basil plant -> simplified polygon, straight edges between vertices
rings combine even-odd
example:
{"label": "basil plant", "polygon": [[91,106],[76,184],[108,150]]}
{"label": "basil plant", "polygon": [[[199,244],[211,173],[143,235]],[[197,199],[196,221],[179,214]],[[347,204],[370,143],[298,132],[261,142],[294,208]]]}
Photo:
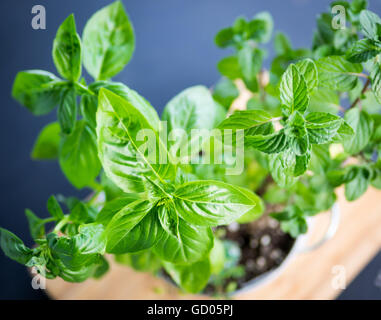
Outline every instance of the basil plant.
{"label": "basil plant", "polygon": [[[124,84],[110,80],[130,62],[135,47],[134,30],[121,2],[117,1],[95,13],[87,23],[81,37],[77,34],[74,16],[70,15],[60,26],[53,43],[52,55],[58,75],[40,70],[20,71],[15,78],[12,94],[15,99],[37,116],[57,110],[57,121],[46,125],[39,134],[31,156],[38,160],[57,159],[64,174],[74,187],[91,189],[90,196],[84,200],[73,197],[51,196],[46,203],[50,218],[40,218],[29,209],[25,211],[35,246],[29,248],[13,233],[0,228],[0,246],[8,257],[28,267],[33,267],[47,279],[58,277],[71,282],[80,282],[92,277],[99,278],[108,271],[110,258],[139,270],[156,273],[165,271],[183,290],[194,293],[201,292],[212,278],[216,279],[226,272],[228,257],[218,234],[219,227],[235,223],[251,223],[265,213],[278,220],[282,229],[293,237],[307,232],[307,218],[331,208],[336,199],[335,189],[344,184],[346,198],[351,201],[360,197],[370,185],[381,189],[381,17],[367,10],[367,0],[335,1],[345,8],[347,27],[333,30],[331,9],[319,16],[311,48],[294,48],[284,33],[277,33],[273,38],[273,21],[269,13],[263,11],[249,20],[240,16],[232,25],[218,32],[214,41],[219,48],[231,48],[233,53],[219,62],[217,66],[222,77],[211,90],[202,85],[187,88],[168,102],[160,119],[156,111],[146,99]],[[262,46],[274,38],[275,56],[268,71],[262,66],[268,52]],[[94,81],[88,84],[82,76],[82,64]],[[237,99],[242,91],[249,92],[249,101]],[[193,136],[195,129],[214,134]],[[234,173],[233,166],[241,161],[242,169]]]}

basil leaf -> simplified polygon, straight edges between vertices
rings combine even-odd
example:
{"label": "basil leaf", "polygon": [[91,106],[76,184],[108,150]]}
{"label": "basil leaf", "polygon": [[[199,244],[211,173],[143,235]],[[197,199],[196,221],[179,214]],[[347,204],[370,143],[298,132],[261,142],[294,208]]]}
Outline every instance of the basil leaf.
{"label": "basil leaf", "polygon": [[74,88],[69,88],[63,92],[58,110],[57,118],[61,128],[62,132],[69,135],[72,131],[75,125],[77,117],[77,107],[76,94]]}
{"label": "basil leaf", "polygon": [[[136,99],[126,100],[105,89],[101,89],[99,93],[99,99],[97,115],[97,126],[98,148],[99,156],[105,171],[109,178],[119,187],[126,192],[140,192],[144,191],[143,180],[144,175],[158,181],[164,182],[164,179],[174,176],[174,168],[171,163],[160,164],[162,155],[169,156],[158,135],[158,123],[153,123],[152,119],[146,119],[139,109],[145,106],[144,102],[146,100]],[[147,132],[152,135],[155,140],[155,149],[157,152],[147,156],[141,149],[146,146],[146,142],[139,140],[137,136],[139,132]]]}
{"label": "basil leaf", "polygon": [[134,31],[126,12],[121,1],[117,1],[99,10],[88,20],[83,32],[83,55],[85,68],[93,78],[99,80],[111,78],[121,71],[131,58],[135,47]]}
{"label": "basil leaf", "polygon": [[362,72],[362,68],[361,64],[354,64],[346,60],[341,56],[331,56],[329,57],[325,57],[318,60],[317,64],[319,76],[319,85],[321,86],[340,91],[349,91],[353,89],[357,84],[358,80],[357,74]]}
{"label": "basil leaf", "polygon": [[173,200],[176,211],[184,220],[192,224],[203,226],[211,226],[226,225],[232,222],[244,214],[255,211],[258,218],[262,212],[256,212],[256,208],[260,203],[260,199],[255,194],[248,190],[240,187],[217,181],[192,181],[179,186],[173,194]]}
{"label": "basil leaf", "polygon": [[176,264],[189,264],[200,260],[206,256],[213,246],[213,233],[209,227],[202,227],[189,224],[183,220],[179,218],[178,231],[178,238],[171,233],[165,232],[162,238],[156,244],[153,250],[162,260]]}
{"label": "basil leaf", "polygon": [[354,63],[358,63],[365,62],[376,56],[381,53],[381,47],[376,45],[374,41],[370,39],[363,39],[358,41],[347,51],[346,56],[347,60]]}
{"label": "basil leaf", "polygon": [[53,44],[53,59],[56,67],[60,75],[65,78],[71,81],[76,81],[80,78],[81,74],[81,41],[76,31],[75,21],[72,13],[61,25],[58,30],[55,38]]}
{"label": "basil leaf", "polygon": [[178,237],[179,235],[179,228],[178,230],[179,222],[179,217],[177,212],[176,211],[173,203],[168,204],[164,205],[158,207],[157,210],[160,223],[163,229],[168,233],[174,236],[174,237]]}
{"label": "basil leaf", "polygon": [[194,86],[183,91],[168,102],[163,112],[162,119],[168,122],[168,130],[169,132],[175,129],[182,129],[186,131],[186,133],[190,134],[192,129],[212,129],[216,127],[216,125],[224,119],[226,112],[221,106],[214,101],[210,92],[205,86]]}
{"label": "basil leaf", "polygon": [[226,258],[225,249],[223,244],[222,241],[215,237],[214,241],[214,245],[211,251],[210,252],[209,259],[211,271],[211,274],[217,275],[223,270],[225,263]]}
{"label": "basil leaf", "polygon": [[58,260],[66,269],[73,270],[79,270],[94,263],[97,263],[100,258],[100,255],[104,254],[106,246],[106,240],[103,226],[98,224],[89,224],[87,225],[82,225],[79,230],[78,234],[72,237],[64,236],[59,236],[55,233],[51,233],[47,236],[48,244],[53,259]]}
{"label": "basil leaf", "polygon": [[375,40],[379,40],[379,33],[381,22],[381,21],[380,17],[376,14],[368,10],[362,10],[360,14],[359,20],[364,34],[367,38]]}
{"label": "basil leaf", "polygon": [[160,119],[156,111],[145,98],[141,96],[135,91],[129,88],[124,84],[119,82],[101,81],[96,81],[89,86],[89,89],[93,91],[98,95],[101,88],[107,89],[131,103],[135,108],[139,110],[149,123],[155,130],[159,130],[159,123]]}
{"label": "basil leaf", "polygon": [[241,70],[238,60],[239,59],[235,56],[231,56],[224,58],[218,62],[217,67],[218,71],[224,76],[233,80],[237,79],[242,77]]}
{"label": "basil leaf", "polygon": [[197,293],[203,290],[207,284],[210,276],[211,275],[211,271],[209,259],[205,259],[189,265],[179,265],[168,263],[164,263],[163,266],[166,271],[171,277],[181,288],[187,292],[192,293]]}
{"label": "basil leaf", "polygon": [[306,130],[307,128],[310,143],[315,144],[324,144],[330,142],[336,134],[341,126],[343,121],[341,117],[328,113],[318,112],[314,112],[306,115]]}
{"label": "basil leaf", "polygon": [[139,199],[138,195],[134,194],[126,194],[122,196],[124,197],[117,198],[111,201],[106,203],[106,204],[102,209],[97,216],[96,221],[97,223],[101,223],[105,226],[107,226],[114,216],[125,207],[129,205],[133,202]]}
{"label": "basil leaf", "polygon": [[137,271],[141,271],[155,273],[161,269],[161,262],[159,258],[150,250],[146,250],[141,252],[121,255],[116,255],[116,261],[119,263],[130,266]]}
{"label": "basil leaf", "polygon": [[63,136],[61,140],[59,154],[59,162],[62,170],[69,181],[78,189],[82,188],[91,184],[98,175],[101,168],[100,162],[98,158],[98,152],[96,142],[96,136],[94,130],[87,126],[85,120],[81,120],[76,122],[74,130],[70,135]]}
{"label": "basil leaf", "polygon": [[30,70],[24,71],[18,73],[15,79],[12,90],[12,96],[21,104],[27,108],[35,115],[43,115],[48,113],[58,105],[60,101],[60,92],[54,85],[59,79],[54,74],[40,70]]}
{"label": "basil leaf", "polygon": [[52,217],[53,217],[58,221],[64,218],[64,214],[60,205],[54,195],[50,196],[47,202],[47,207],[48,211]]}
{"label": "basil leaf", "polygon": [[32,258],[33,254],[32,250],[25,246],[22,240],[15,235],[9,231],[2,228],[0,228],[0,246],[6,256],[15,261],[21,264],[25,264]]}
{"label": "basil leaf", "polygon": [[47,125],[41,130],[32,150],[31,156],[33,159],[44,160],[56,159],[58,156],[58,151],[60,139],[60,134],[61,130],[58,122],[54,122]]}
{"label": "basil leaf", "polygon": [[101,258],[100,256],[100,261],[97,265],[95,270],[94,271],[93,277],[96,279],[100,279],[102,277],[109,271],[110,267],[108,261],[102,256]]}
{"label": "basil leaf", "polygon": [[152,204],[148,201],[144,200],[138,200],[128,204],[117,211],[107,226],[106,230],[107,242],[107,252],[110,253],[122,254],[120,253],[134,252],[147,249],[153,246],[162,238],[163,230],[160,224],[156,210],[152,208]]}
{"label": "basil leaf", "polygon": [[90,127],[95,129],[96,127],[96,117],[97,105],[98,101],[96,96],[86,95],[88,94],[81,96],[80,107],[81,113],[83,117],[87,123]]}
{"label": "basil leaf", "polygon": [[227,110],[228,110],[235,99],[239,96],[239,92],[234,82],[231,80],[227,78],[221,78],[218,82],[214,88],[213,93],[213,98],[219,103]]}
{"label": "basil leaf", "polygon": [[316,64],[310,59],[304,59],[295,64],[295,66],[298,70],[300,75],[302,75],[306,83],[308,90],[309,94],[310,93],[317,87],[318,83],[318,72]]}
{"label": "basil leaf", "polygon": [[373,120],[365,111],[361,111],[357,108],[353,108],[346,113],[344,118],[348,125],[354,129],[355,135],[350,139],[343,141],[344,148],[347,153],[352,154],[356,154],[363,150],[368,143],[372,134],[373,130]]}
{"label": "basil leaf", "polygon": [[26,218],[27,217],[29,228],[30,233],[33,239],[37,239],[42,238],[45,234],[45,224],[44,220],[41,219],[36,216],[31,210],[27,209],[25,211]]}
{"label": "basil leaf", "polygon": [[281,103],[282,102],[287,115],[291,114],[295,111],[299,111],[303,113],[307,108],[309,103],[308,89],[306,82],[303,76],[299,72],[297,68],[294,64],[291,64],[283,75],[279,86]]}

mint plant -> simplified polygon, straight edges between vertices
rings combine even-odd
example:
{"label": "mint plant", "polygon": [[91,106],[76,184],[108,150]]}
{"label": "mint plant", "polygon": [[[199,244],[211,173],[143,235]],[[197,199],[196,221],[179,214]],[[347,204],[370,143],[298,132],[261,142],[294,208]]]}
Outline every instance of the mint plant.
{"label": "mint plant", "polygon": [[[260,46],[271,40],[274,22],[268,12],[259,13],[250,20],[242,17],[216,35],[215,42],[221,48],[232,47],[235,53],[223,59],[216,65],[222,76],[211,91],[203,86],[195,86],[182,91],[166,105],[161,119],[147,100],[124,84],[110,80],[131,60],[135,44],[133,28],[121,2],[117,1],[94,14],[87,23],[81,38],[77,33],[73,14],[69,16],[58,29],[53,45],[52,55],[59,77],[47,71],[35,70],[22,71],[16,75],[12,96],[35,115],[47,114],[57,107],[57,121],[43,127],[32,151],[32,158],[40,160],[57,159],[65,176],[77,189],[90,188],[91,194],[85,201],[73,197],[51,196],[46,204],[51,217],[42,220],[29,209],[25,212],[35,244],[31,249],[12,233],[0,227],[0,246],[8,257],[28,267],[34,267],[46,278],[60,277],[69,282],[80,282],[92,277],[99,278],[110,269],[105,254],[113,254],[116,261],[142,271],[157,273],[163,270],[184,290],[194,293],[202,291],[208,283],[217,287],[222,285],[226,279],[237,279],[245,274],[245,267],[239,264],[239,245],[223,239],[221,230],[231,223],[249,224],[266,214],[278,220],[282,229],[294,237],[306,232],[308,217],[331,208],[336,200],[335,189],[344,184],[346,198],[350,201],[358,199],[370,185],[381,189],[381,71],[379,59],[381,51],[381,18],[366,9],[368,3],[363,0],[333,2],[344,6],[349,27],[335,31],[331,25],[332,13],[324,13],[318,17],[312,48],[293,49],[290,41],[282,32],[274,36],[275,57],[269,71],[262,68],[267,52]],[[242,156],[245,170],[238,175],[229,175],[227,170]],[[249,90],[251,99],[245,105],[235,105],[241,90]],[[88,84],[82,76],[82,64],[95,81]],[[212,138],[192,135],[195,129],[213,133]],[[231,136],[222,135],[218,132],[230,132]]]}

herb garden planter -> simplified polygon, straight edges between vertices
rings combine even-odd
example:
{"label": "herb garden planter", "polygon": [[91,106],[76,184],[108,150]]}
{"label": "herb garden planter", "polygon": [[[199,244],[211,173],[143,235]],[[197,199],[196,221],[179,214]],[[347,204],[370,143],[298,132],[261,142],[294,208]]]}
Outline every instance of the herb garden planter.
{"label": "herb garden planter", "polygon": [[[337,188],[343,185],[346,200],[358,200],[370,186],[381,189],[381,66],[379,60],[381,52],[381,18],[366,9],[366,1],[355,0],[345,5],[351,27],[344,30],[332,29],[330,13],[320,15],[311,49],[293,49],[287,37],[279,32],[274,39],[275,57],[268,72],[262,68],[265,51],[261,46],[271,39],[274,22],[268,12],[257,13],[252,19],[238,18],[233,25],[218,32],[214,41],[220,48],[233,47],[234,54],[221,60],[217,66],[222,77],[211,90],[201,85],[185,89],[168,102],[160,118],[155,109],[144,97],[124,84],[110,80],[131,60],[135,45],[133,28],[121,2],[117,1],[95,13],[86,24],[81,38],[77,33],[74,16],[70,15],[60,26],[53,44],[53,60],[60,77],[42,70],[28,70],[17,73],[12,92],[13,97],[36,115],[46,114],[57,106],[57,122],[49,124],[41,131],[32,153],[34,159],[57,159],[65,176],[78,189],[92,189],[93,195],[84,201],[73,197],[51,196],[46,204],[51,217],[43,219],[26,209],[30,232],[36,244],[33,248],[26,247],[22,240],[7,230],[0,227],[0,246],[8,257],[35,270],[48,279],[61,278],[67,282],[80,283],[108,277],[110,254],[120,264],[169,278],[185,292],[211,295],[242,294],[273,279],[294,255],[309,248],[304,242],[311,218],[332,208],[332,219],[326,235],[310,248],[318,247],[335,232],[338,221]],[[82,64],[94,81],[90,83],[82,77]]]}

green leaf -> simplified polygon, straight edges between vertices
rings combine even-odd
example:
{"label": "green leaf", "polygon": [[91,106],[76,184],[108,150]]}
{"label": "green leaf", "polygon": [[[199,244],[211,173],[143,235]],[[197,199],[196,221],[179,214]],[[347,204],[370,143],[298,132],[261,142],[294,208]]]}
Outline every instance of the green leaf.
{"label": "green leaf", "polygon": [[370,74],[370,77],[372,85],[372,90],[378,102],[381,103],[381,65],[380,63],[376,63],[373,67],[373,68]]}
{"label": "green leaf", "polygon": [[341,56],[332,56],[328,57],[325,57],[318,60],[317,64],[319,76],[319,85],[321,86],[340,91],[349,91],[355,87],[357,83],[358,79],[357,73],[358,74],[362,72],[362,68],[361,64],[354,64],[346,60]]}
{"label": "green leaf", "polygon": [[295,155],[291,152],[282,152],[277,154],[271,154],[269,157],[269,166],[271,174],[273,178],[278,185],[282,187],[289,187],[294,184],[296,180],[294,176],[295,160]]}
{"label": "green leaf", "polygon": [[309,138],[310,143],[315,144],[324,144],[330,142],[337,133],[343,122],[342,118],[329,113],[318,112],[314,112],[307,115],[306,120],[306,127],[308,132]]}
{"label": "green leaf", "polygon": [[364,34],[367,38],[375,40],[379,40],[379,33],[381,22],[381,21],[380,17],[376,14],[368,10],[362,10],[360,14],[360,23]]}
{"label": "green leaf", "polygon": [[280,84],[279,88],[280,92],[280,97],[281,101],[284,105],[285,110],[288,115],[292,114],[295,111],[299,111],[303,113],[308,107],[309,101],[308,90],[306,82],[304,78],[299,72],[297,67],[293,64],[291,64],[283,75]]}
{"label": "green leaf", "polygon": [[376,56],[381,53],[381,47],[376,45],[375,41],[374,41],[370,39],[362,39],[358,41],[347,51],[346,55],[346,59],[351,62],[356,63],[360,63],[365,62]]}
{"label": "green leaf", "polygon": [[[247,189],[216,181],[191,181],[178,187],[173,196],[173,200],[176,211],[182,218],[189,223],[204,226],[211,226],[226,225],[232,222],[244,214],[254,211],[260,203],[259,197]],[[258,217],[262,212],[256,212]]]}
{"label": "green leaf", "polygon": [[259,134],[251,136],[245,136],[245,145],[249,147],[253,147],[253,148],[268,154],[278,153],[283,151],[289,146],[289,142],[288,138],[285,133],[284,129],[271,134],[265,135],[261,135]]}
{"label": "green leaf", "polygon": [[59,236],[55,233],[51,233],[47,236],[48,244],[52,257],[60,262],[66,269],[73,270],[79,270],[83,268],[99,261],[101,255],[105,254],[106,240],[103,226],[98,224],[87,224],[80,227],[78,234],[72,237],[64,236]]}
{"label": "green leaf", "polygon": [[303,214],[302,210],[294,205],[289,207],[284,211],[279,213],[271,214],[271,216],[281,222],[281,229],[285,232],[289,233],[293,237],[295,238],[302,234],[307,233],[308,226]]}
{"label": "green leaf", "polygon": [[201,260],[209,253],[213,246],[213,234],[210,228],[192,225],[181,219],[179,219],[178,230],[178,238],[171,233],[165,232],[163,237],[156,244],[153,250],[162,260],[177,264],[189,264]]}
{"label": "green leaf", "polygon": [[70,134],[74,128],[76,122],[77,116],[77,108],[76,93],[73,88],[69,88],[63,92],[58,110],[57,118],[61,128],[62,132],[66,134]]}
{"label": "green leaf", "polygon": [[169,263],[163,263],[164,268],[175,282],[185,291],[191,293],[196,293],[200,292],[204,289],[208,282],[211,273],[209,259],[205,259],[189,265],[177,265]]}
{"label": "green leaf", "polygon": [[100,279],[102,277],[108,272],[110,267],[108,261],[102,256],[100,259],[100,263],[98,263],[96,269],[95,269],[93,277],[96,279]]}
{"label": "green leaf", "polygon": [[299,70],[299,74],[303,76],[307,86],[308,90],[309,94],[310,93],[317,87],[318,83],[318,71],[316,65],[313,60],[309,59],[304,59],[295,64],[295,67]]}
{"label": "green leaf", "polygon": [[118,255],[115,256],[117,262],[126,265],[130,266],[136,270],[141,271],[155,273],[162,267],[160,259],[150,250],[146,250],[141,252],[128,254]]}
{"label": "green leaf", "polygon": [[117,209],[113,217],[107,226],[106,230],[107,242],[107,252],[110,253],[119,254],[144,250],[153,246],[163,237],[163,230],[160,224],[156,210],[152,208],[152,204],[146,200],[137,200]]}
{"label": "green leaf", "polygon": [[372,134],[373,130],[373,120],[365,111],[361,111],[357,108],[354,108],[346,112],[344,119],[353,130],[354,130],[355,134],[351,139],[343,141],[344,148],[347,153],[352,154],[356,154],[360,152],[368,143]]}
{"label": "green leaf", "polygon": [[82,95],[80,103],[80,108],[82,116],[90,127],[95,129],[96,125],[96,117],[97,105],[98,101],[96,96],[86,95]]}
{"label": "green leaf", "polygon": [[292,51],[292,48],[291,43],[289,39],[285,34],[281,32],[277,32],[274,39],[274,47],[277,54],[277,55],[282,56],[280,55],[285,55],[291,51]]}
{"label": "green leaf", "polygon": [[105,226],[107,226],[114,216],[125,207],[129,205],[133,202],[139,199],[138,195],[134,194],[124,194],[122,197],[114,199],[111,201],[107,202],[105,206],[102,209],[97,216],[96,221],[97,222],[102,224]]}
{"label": "green leaf", "polygon": [[54,195],[50,196],[47,202],[47,208],[51,216],[58,220],[58,221],[64,218],[64,214],[60,205],[55,197]]}
{"label": "green leaf", "polygon": [[[99,156],[108,177],[120,188],[126,192],[140,192],[144,191],[143,180],[145,176],[163,183],[165,178],[169,178],[174,176],[174,168],[168,157],[168,153],[158,135],[158,128],[159,124],[144,116],[139,110],[145,107],[145,100],[135,93],[132,99],[128,100],[124,99],[105,89],[101,89],[99,93],[99,99],[97,115],[97,128],[98,148]],[[147,146],[147,142],[142,139],[138,139],[140,133],[147,133],[149,136],[148,147],[153,145],[155,151],[147,155],[147,150],[142,150]],[[167,162],[161,157],[166,157]]]}
{"label": "green leaf", "polygon": [[242,77],[241,70],[238,60],[239,59],[235,56],[231,56],[224,58],[218,62],[217,67],[218,71],[224,76],[233,80],[237,79]]}
{"label": "green leaf", "polygon": [[236,111],[231,115],[220,123],[218,126],[219,129],[224,130],[226,129],[237,130],[243,129],[245,136],[266,135],[274,132],[274,128],[272,122],[272,116],[265,111],[259,110],[250,110],[246,111]]}
{"label": "green leaf", "polygon": [[215,237],[214,241],[214,245],[211,251],[210,252],[209,259],[211,270],[211,274],[217,275],[223,270],[225,263],[225,249],[223,244],[222,241]]}
{"label": "green leaf", "polygon": [[52,54],[55,65],[60,75],[65,78],[71,81],[76,81],[80,78],[81,74],[81,54],[81,41],[76,31],[74,16],[72,13],[61,25],[58,30],[55,38],[53,44],[53,50]]}
{"label": "green leaf", "polygon": [[94,14],[88,21],[83,32],[83,55],[85,68],[93,78],[99,80],[111,78],[121,71],[131,58],[135,47],[135,41],[133,28],[121,1],[117,1],[105,7]]}
{"label": "green leaf", "polygon": [[248,27],[252,29],[248,32],[253,35],[249,38],[251,38],[256,41],[262,43],[266,43],[270,41],[273,30],[273,24],[274,26],[272,15],[268,12],[264,11],[259,13],[254,16],[252,21],[250,22]]}
{"label": "green leaf", "polygon": [[289,118],[285,127],[285,133],[288,139],[289,144],[292,150],[295,154],[299,156],[304,155],[307,151],[310,145],[308,134],[306,127],[306,123],[304,118],[300,112],[295,111]]}
{"label": "green leaf", "polygon": [[350,10],[354,13],[358,14],[359,13],[363,10],[367,8],[368,4],[368,1],[366,0],[353,0],[350,5]]}
{"label": "green leaf", "polygon": [[192,129],[213,129],[224,119],[226,112],[220,105],[215,102],[209,90],[203,86],[194,86],[183,91],[170,100],[163,111],[162,120],[167,121],[168,133],[175,129],[181,129],[185,130],[187,134],[190,134]]}
{"label": "green leaf", "polygon": [[0,246],[6,256],[15,261],[21,264],[25,264],[32,258],[33,254],[32,250],[25,246],[22,240],[12,233],[7,230],[0,228]]}
{"label": "green leaf", "polygon": [[241,71],[242,76],[245,84],[248,89],[253,92],[258,92],[258,84],[257,75],[260,71],[262,67],[263,54],[262,50],[247,45],[240,49],[237,55],[239,64]]}
{"label": "green leaf", "polygon": [[231,80],[227,78],[221,78],[217,83],[214,88],[213,93],[213,98],[219,103],[227,110],[228,110],[235,99],[239,96],[239,92],[234,82]]}
{"label": "green leaf", "polygon": [[40,70],[29,70],[27,71],[23,71],[18,73],[15,79],[12,90],[12,96],[21,104],[27,108],[35,115],[43,115],[48,113],[60,103],[60,92],[54,85],[59,79],[54,74]]}
{"label": "green leaf", "polygon": [[63,136],[61,140],[59,154],[59,162],[62,170],[69,181],[77,188],[82,188],[91,184],[98,175],[101,168],[100,162],[98,158],[98,152],[96,142],[96,136],[94,130],[89,127],[84,120],[76,121],[76,125],[73,132],[69,135]]}
{"label": "green leaf", "polygon": [[215,37],[215,43],[218,47],[223,48],[230,46],[234,44],[234,32],[233,28],[229,27],[227,28],[225,28],[219,31]]}
{"label": "green leaf", "polygon": [[311,94],[310,104],[308,108],[308,112],[328,112],[336,115],[338,113],[340,104],[340,99],[338,94],[335,90],[327,89],[329,88],[320,87]]}
{"label": "green leaf", "polygon": [[363,195],[366,191],[370,183],[371,175],[371,174],[368,168],[364,167],[355,167],[355,171],[354,178],[350,181],[345,184],[345,195],[347,200],[349,201],[353,201],[357,199]]}
{"label": "green leaf", "polygon": [[26,218],[27,217],[29,228],[30,233],[33,239],[37,239],[42,238],[45,234],[45,224],[44,220],[41,219],[36,216],[31,210],[27,209],[25,211]]}
{"label": "green leaf", "polygon": [[33,159],[44,160],[56,159],[58,156],[58,151],[60,139],[60,134],[61,130],[58,122],[54,122],[47,125],[41,130],[32,150],[31,156]]}

